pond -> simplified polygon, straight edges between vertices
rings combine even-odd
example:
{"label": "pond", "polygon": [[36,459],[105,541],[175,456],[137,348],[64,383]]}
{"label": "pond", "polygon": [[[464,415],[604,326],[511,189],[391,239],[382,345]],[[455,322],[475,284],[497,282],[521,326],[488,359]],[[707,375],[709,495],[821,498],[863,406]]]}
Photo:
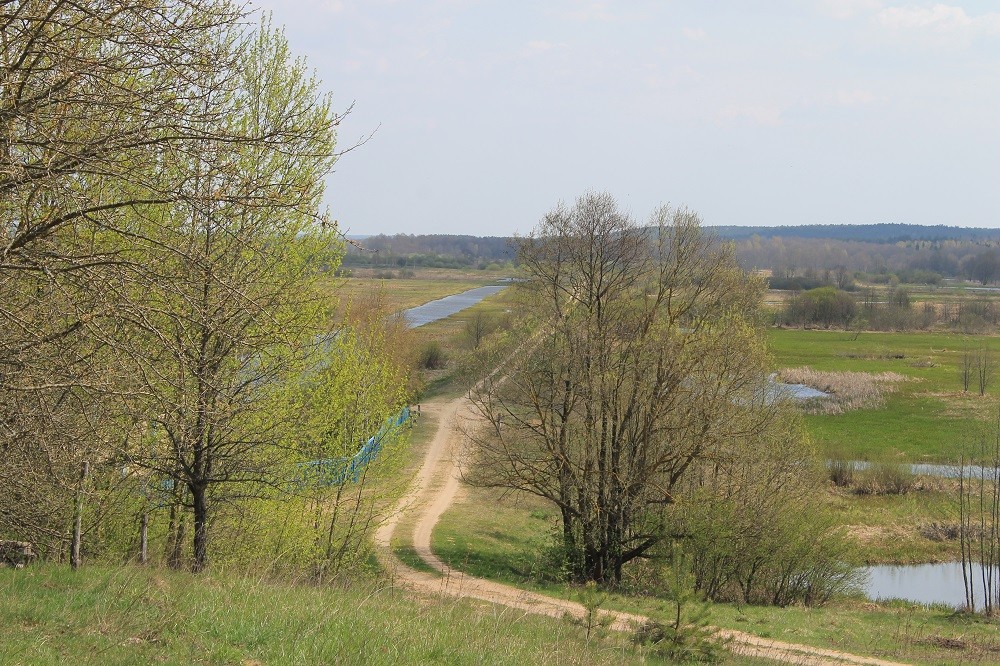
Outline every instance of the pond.
{"label": "pond", "polygon": [[478,303],[487,297],[505,289],[508,285],[504,284],[480,287],[432,301],[404,311],[404,316],[410,328],[416,328],[450,316]]}
{"label": "pond", "polygon": [[772,374],[768,379],[768,391],[771,397],[775,399],[786,398],[784,399],[803,400],[829,397],[831,394],[816,389],[804,384],[792,384],[780,382],[776,380],[776,374]]}
{"label": "pond", "polygon": [[[957,562],[897,566],[881,565],[862,568],[869,575],[864,594],[873,601],[900,599],[927,605],[940,604],[955,608],[965,606],[965,597],[961,563]],[[974,569],[975,579],[976,606],[981,609],[984,601],[982,579],[982,569],[978,566]],[[993,576],[1000,576],[1000,569]]]}
{"label": "pond", "polygon": [[[944,478],[958,478],[962,469],[957,465],[950,465],[919,463],[909,464],[901,463],[901,465],[909,467],[911,474]],[[1000,476],[1000,472],[997,468],[974,465],[966,465],[964,469],[965,478],[981,478],[992,479]],[[852,465],[855,470],[863,471],[868,469],[874,465],[867,461],[859,460],[850,460],[845,463]],[[828,460],[827,465],[832,465],[834,461]]]}

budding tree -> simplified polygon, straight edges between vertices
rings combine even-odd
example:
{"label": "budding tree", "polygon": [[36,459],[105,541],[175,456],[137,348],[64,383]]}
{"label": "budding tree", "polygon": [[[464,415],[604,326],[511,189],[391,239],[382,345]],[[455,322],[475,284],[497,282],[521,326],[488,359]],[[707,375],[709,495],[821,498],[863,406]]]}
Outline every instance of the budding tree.
{"label": "budding tree", "polygon": [[762,387],[765,352],[756,315],[764,286],[738,269],[731,250],[702,233],[695,213],[664,207],[654,213],[647,227],[639,227],[607,194],[587,194],[572,207],[560,206],[546,217],[532,235],[519,242],[519,258],[530,279],[521,285],[528,301],[522,322],[536,332],[501,371],[474,391],[474,401],[487,426],[478,432],[475,464],[468,477],[475,483],[530,492],[555,504],[562,518],[562,540],[571,574],[576,579],[617,583],[625,563],[648,554],[662,539],[661,507],[676,500],[673,492],[694,463],[725,455],[725,444],[766,427],[769,409]]}
{"label": "budding tree", "polygon": [[100,236],[113,231],[128,239],[136,233],[128,221],[135,207],[165,205],[183,196],[174,170],[164,169],[159,158],[206,129],[205,108],[189,96],[184,82],[203,72],[229,68],[226,46],[216,38],[221,28],[237,24],[243,12],[224,1],[169,0],[138,3],[121,0],[25,0],[0,3],[0,218],[0,440],[7,462],[0,474],[0,532],[7,531],[57,546],[65,518],[66,492],[74,489],[79,461],[98,452],[105,406],[94,403],[94,393],[113,388],[101,344],[88,333],[93,318],[115,313],[103,289],[121,258]]}

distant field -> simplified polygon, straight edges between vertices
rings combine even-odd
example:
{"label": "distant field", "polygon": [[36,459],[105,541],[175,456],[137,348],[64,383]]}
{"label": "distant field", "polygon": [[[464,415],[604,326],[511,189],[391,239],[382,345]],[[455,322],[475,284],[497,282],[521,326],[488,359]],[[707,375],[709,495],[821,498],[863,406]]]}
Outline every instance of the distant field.
{"label": "distant field", "polygon": [[352,277],[329,278],[327,288],[332,298],[343,304],[352,301],[365,300],[380,292],[384,295],[386,304],[393,310],[401,310],[473,288],[495,283],[498,278],[505,277],[505,273],[485,271],[471,271],[444,269],[422,269],[414,271],[412,277],[379,278],[374,276],[378,271],[364,269],[355,271]]}
{"label": "distant field", "polygon": [[898,384],[884,406],[876,409],[864,409],[833,415],[805,415],[806,424],[820,450],[826,454],[868,459],[889,456],[916,462],[925,461],[948,462],[956,459],[966,445],[973,443],[981,430],[982,421],[996,416],[1000,391],[1000,371],[995,377],[985,397],[979,396],[975,386],[967,393],[962,391],[959,371],[963,350],[986,344],[1000,369],[1000,338],[943,333],[888,333],[783,329],[772,329],[767,333],[776,369],[806,366],[825,371],[896,372],[910,379]]}

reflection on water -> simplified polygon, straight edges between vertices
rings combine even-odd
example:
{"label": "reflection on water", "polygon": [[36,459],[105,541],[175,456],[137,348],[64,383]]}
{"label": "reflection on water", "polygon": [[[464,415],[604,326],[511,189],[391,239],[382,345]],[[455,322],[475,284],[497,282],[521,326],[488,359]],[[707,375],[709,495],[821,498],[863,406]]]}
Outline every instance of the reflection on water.
{"label": "reflection on water", "polygon": [[442,319],[461,311],[478,303],[486,297],[505,289],[508,285],[493,285],[471,289],[463,293],[452,295],[403,311],[409,327],[414,328]]}
{"label": "reflection on water", "polygon": [[[923,604],[942,604],[956,608],[964,606],[965,597],[961,563],[957,562],[899,566],[871,566],[863,569],[868,575],[868,582],[865,588],[866,597],[873,600],[903,599]],[[976,608],[982,608],[984,601],[982,579],[982,569],[977,566],[974,571],[975,576]]]}
{"label": "reflection on water", "polygon": [[[946,478],[958,478],[962,468],[956,465],[945,465],[919,463],[908,465],[913,474]],[[967,464],[964,468],[964,474],[966,478],[981,478],[992,479],[1000,477],[1000,469],[992,467],[985,467]],[[871,467],[872,463],[859,460],[848,461],[857,471],[863,471]],[[827,461],[828,465],[833,461]]]}
{"label": "reflection on water", "polygon": [[782,399],[803,400],[829,397],[831,394],[824,392],[803,384],[790,384],[777,381],[776,374],[771,374],[768,379],[768,391],[770,399]]}

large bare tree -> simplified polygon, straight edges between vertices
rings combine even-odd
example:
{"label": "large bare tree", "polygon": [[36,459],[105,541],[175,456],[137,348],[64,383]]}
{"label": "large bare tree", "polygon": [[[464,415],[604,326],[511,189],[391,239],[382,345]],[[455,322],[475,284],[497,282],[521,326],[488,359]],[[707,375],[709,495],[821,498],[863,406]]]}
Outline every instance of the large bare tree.
{"label": "large bare tree", "polygon": [[725,455],[723,444],[765,427],[770,409],[764,390],[764,346],[756,318],[763,285],[737,268],[731,249],[716,242],[700,229],[698,217],[689,211],[663,208],[654,213],[648,226],[639,226],[606,194],[586,194],[571,207],[561,206],[548,215],[531,236],[519,242],[519,258],[530,279],[522,285],[526,300],[522,320],[537,336],[510,359],[509,364],[474,392],[474,401],[489,427],[479,430],[477,456],[469,478],[480,484],[529,492],[553,502],[562,516],[562,542],[573,578],[613,583],[621,579],[623,564],[649,553],[662,538],[659,506],[675,501],[675,488],[694,463]]}

